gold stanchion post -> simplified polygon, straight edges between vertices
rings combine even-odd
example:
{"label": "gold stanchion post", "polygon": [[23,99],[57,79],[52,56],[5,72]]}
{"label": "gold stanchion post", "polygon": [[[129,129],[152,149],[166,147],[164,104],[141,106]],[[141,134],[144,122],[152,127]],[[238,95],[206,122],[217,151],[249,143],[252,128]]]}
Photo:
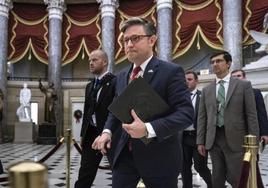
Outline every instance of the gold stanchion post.
{"label": "gold stanchion post", "polygon": [[10,188],[48,188],[48,182],[47,167],[44,165],[39,163],[28,161],[23,161],[12,165],[8,168],[9,180],[10,184]]}
{"label": "gold stanchion post", "polygon": [[66,164],[67,170],[66,168],[67,173],[66,174],[66,188],[70,188],[70,164],[71,146],[72,138],[71,133],[72,135],[71,130],[72,129],[67,129],[67,135],[66,148],[67,146],[66,150],[67,154],[66,155]]}
{"label": "gold stanchion post", "polygon": [[246,135],[244,138],[244,146],[246,150],[246,152],[250,152],[251,156],[250,157],[250,169],[248,181],[247,186],[247,188],[252,188],[257,187],[257,176],[256,172],[257,156],[258,147],[257,140],[256,136],[252,135]]}

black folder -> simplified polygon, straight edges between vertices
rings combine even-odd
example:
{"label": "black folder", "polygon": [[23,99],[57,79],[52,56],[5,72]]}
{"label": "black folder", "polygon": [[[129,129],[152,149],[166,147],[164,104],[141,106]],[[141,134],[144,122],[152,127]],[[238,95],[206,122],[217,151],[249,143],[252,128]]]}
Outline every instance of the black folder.
{"label": "black folder", "polygon": [[121,95],[116,98],[108,108],[109,111],[123,123],[130,123],[134,120],[131,115],[131,109],[134,109],[139,118],[144,122],[148,122],[156,117],[161,116],[165,114],[169,111],[169,106],[143,78],[140,77],[133,80],[122,93]]}

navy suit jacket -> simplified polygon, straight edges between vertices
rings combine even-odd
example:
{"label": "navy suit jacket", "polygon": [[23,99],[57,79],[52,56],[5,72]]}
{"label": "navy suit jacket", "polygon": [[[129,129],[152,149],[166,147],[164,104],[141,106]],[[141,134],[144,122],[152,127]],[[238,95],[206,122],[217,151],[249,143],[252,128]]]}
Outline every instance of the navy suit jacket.
{"label": "navy suit jacket", "polygon": [[268,134],[268,125],[267,114],[264,102],[263,97],[260,90],[258,89],[253,88],[254,94],[255,96],[256,106],[258,121],[260,129],[260,136],[264,136],[263,135],[267,136]]}
{"label": "navy suit jacket", "polygon": [[[132,142],[132,152],[135,165],[141,176],[149,177],[158,176],[174,175],[178,175],[181,167],[180,146],[179,148],[180,142],[178,138],[178,132],[181,131],[192,124],[194,113],[190,98],[190,94],[187,88],[183,69],[179,66],[175,64],[162,61],[154,57],[153,57],[148,64],[144,73],[143,77],[171,108],[170,112],[164,116],[156,118],[150,122],[157,136],[152,139],[150,143],[146,145],[139,139],[130,138]],[[128,85],[129,75],[132,69],[132,66],[130,66],[117,75],[116,86],[116,96],[119,96]],[[122,129],[120,137],[116,145],[112,143],[112,146],[115,147],[115,153],[112,165],[114,167],[118,161],[118,157],[122,150],[125,146],[130,136]],[[122,122],[111,114],[109,115],[104,128],[109,129],[113,132],[122,126]]]}

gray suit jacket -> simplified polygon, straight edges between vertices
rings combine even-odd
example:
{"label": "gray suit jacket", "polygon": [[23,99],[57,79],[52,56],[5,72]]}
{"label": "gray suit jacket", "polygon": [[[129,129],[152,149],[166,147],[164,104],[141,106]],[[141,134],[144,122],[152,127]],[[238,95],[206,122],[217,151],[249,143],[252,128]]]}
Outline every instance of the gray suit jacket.
{"label": "gray suit jacket", "polygon": [[[236,151],[242,151],[243,140],[244,136],[248,134],[259,135],[259,129],[256,111],[255,101],[252,87],[250,82],[231,77],[228,90],[224,115],[224,127],[226,139],[227,143],[231,150]],[[214,143],[216,132],[217,107],[216,100],[216,81],[214,81],[204,88],[202,92],[199,107],[198,121],[197,132],[197,144],[203,144],[207,150],[211,149]]]}

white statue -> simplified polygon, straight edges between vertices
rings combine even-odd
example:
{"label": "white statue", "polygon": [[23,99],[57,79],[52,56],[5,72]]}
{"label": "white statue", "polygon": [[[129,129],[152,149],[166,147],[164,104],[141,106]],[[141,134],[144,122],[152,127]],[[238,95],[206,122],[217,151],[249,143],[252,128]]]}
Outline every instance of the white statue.
{"label": "white statue", "polygon": [[[249,32],[253,39],[257,42],[261,44],[261,46],[257,49],[254,51],[257,53],[268,53],[268,34],[265,33],[252,30],[249,31]],[[259,68],[268,67],[268,55],[265,55],[257,61],[255,62],[249,63],[251,64],[246,65],[244,69],[248,69]],[[266,13],[266,14],[263,21],[263,27],[266,31],[268,28],[268,13]]]}
{"label": "white statue", "polygon": [[[265,33],[252,30],[249,31],[249,32],[253,39],[257,42],[261,44],[261,46],[257,49],[255,50],[257,53],[268,52],[267,50],[268,38],[268,34]],[[264,31],[267,31],[268,27],[268,13],[266,13],[264,17],[263,24]]]}
{"label": "white statue", "polygon": [[31,108],[30,104],[31,96],[31,90],[27,88],[27,83],[24,83],[23,85],[23,89],[20,90],[20,105],[18,109],[17,110],[17,115],[21,123],[22,122],[31,122]]}

